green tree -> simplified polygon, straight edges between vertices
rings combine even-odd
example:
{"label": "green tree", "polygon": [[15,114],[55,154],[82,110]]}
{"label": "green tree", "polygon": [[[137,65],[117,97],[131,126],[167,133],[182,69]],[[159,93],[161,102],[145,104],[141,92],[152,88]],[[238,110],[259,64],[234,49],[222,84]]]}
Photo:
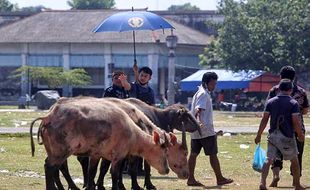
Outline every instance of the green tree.
{"label": "green tree", "polygon": [[226,17],[219,30],[217,41],[217,45],[213,46],[211,50],[207,47],[205,53],[210,54],[217,54],[215,55],[200,55],[202,64],[209,64],[210,58],[219,56],[221,62],[220,66],[236,70],[260,69],[274,72],[278,72],[283,65],[292,65],[299,71],[304,71],[310,69],[310,17],[309,0],[254,0],[242,1],[238,2],[231,0],[222,0],[219,5],[220,13]]}
{"label": "green tree", "polygon": [[68,5],[72,7],[72,9],[79,9],[83,10],[88,9],[109,9],[114,8],[115,2],[114,0],[71,0],[67,1]]}
{"label": "green tree", "polygon": [[186,3],[182,5],[171,5],[168,9],[168,11],[191,11],[200,10],[199,7],[195,6],[196,5],[191,5],[191,3]]}
{"label": "green tree", "polygon": [[15,5],[11,3],[7,0],[0,0],[0,12],[10,12],[14,11],[14,9],[16,5]]}
{"label": "green tree", "polygon": [[40,12],[45,9],[46,10],[48,10],[48,8],[47,8],[42,5],[37,5],[39,6],[32,6],[19,8],[18,11],[22,11],[36,13]]}
{"label": "green tree", "polygon": [[222,65],[221,64],[222,62],[220,56],[218,45],[219,45],[218,40],[214,40],[209,44],[208,44],[204,51],[204,54],[199,55],[200,61],[200,63],[198,64],[205,65],[210,69],[217,68],[221,68]]}
{"label": "green tree", "polygon": [[59,67],[38,67],[24,66],[19,68],[14,71],[12,76],[13,78],[20,77],[25,73],[29,72],[29,75],[32,80],[39,80],[48,85],[48,87],[52,89],[63,86],[64,85],[79,86],[83,86],[87,85],[91,83],[91,78],[84,69],[74,69],[66,71],[63,71],[63,69]]}

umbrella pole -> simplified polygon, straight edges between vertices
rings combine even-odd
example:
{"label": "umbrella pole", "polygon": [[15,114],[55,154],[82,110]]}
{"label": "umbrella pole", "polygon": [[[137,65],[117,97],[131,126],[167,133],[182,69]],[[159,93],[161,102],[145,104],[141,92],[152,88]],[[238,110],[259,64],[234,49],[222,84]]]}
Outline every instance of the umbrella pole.
{"label": "umbrella pole", "polygon": [[137,64],[136,56],[136,52],[135,41],[135,32],[133,29],[133,40],[134,54],[134,64]]}

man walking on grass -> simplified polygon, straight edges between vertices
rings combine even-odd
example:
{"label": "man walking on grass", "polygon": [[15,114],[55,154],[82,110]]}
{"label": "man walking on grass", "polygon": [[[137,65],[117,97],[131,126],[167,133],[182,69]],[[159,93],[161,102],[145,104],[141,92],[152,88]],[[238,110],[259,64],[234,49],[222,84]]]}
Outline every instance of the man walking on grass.
{"label": "man walking on grass", "polygon": [[302,131],[299,114],[299,109],[298,102],[289,96],[292,92],[293,85],[290,79],[282,79],[279,84],[279,88],[280,92],[277,96],[268,100],[263,115],[255,141],[256,144],[260,143],[261,139],[261,135],[266,127],[270,116],[271,120],[270,121],[270,126],[268,139],[267,158],[263,166],[261,176],[261,181],[259,187],[260,190],[267,190],[266,185],[266,179],[268,175],[270,165],[278,158],[282,155],[284,160],[290,160],[293,177],[293,183],[295,187],[295,190],[302,190],[306,189],[300,184],[300,169],[297,156],[298,155],[298,151],[295,138],[295,131],[298,136],[298,140],[302,142],[304,141],[304,135]]}
{"label": "man walking on grass", "polygon": [[223,185],[228,184],[233,182],[233,179],[228,179],[223,176],[221,172],[220,164],[217,156],[218,150],[216,132],[215,134],[213,123],[213,113],[212,102],[211,98],[210,93],[215,89],[218,77],[216,73],[212,72],[206,72],[203,76],[201,85],[196,93],[193,97],[191,111],[201,126],[201,135],[197,132],[191,133],[191,151],[188,163],[189,165],[189,177],[187,183],[188,186],[205,186],[195,179],[194,172],[196,164],[196,160],[202,148],[203,148],[206,156],[209,156],[211,166],[216,176],[217,185]]}
{"label": "man walking on grass", "polygon": [[[288,79],[292,81],[296,81],[293,83],[293,87],[292,92],[290,96],[298,102],[299,106],[300,116],[302,124],[302,129],[305,135],[305,128],[303,119],[303,115],[307,115],[309,107],[309,102],[306,94],[304,89],[298,86],[297,84],[295,75],[296,73],[294,68],[290,66],[285,66],[281,68],[280,73],[280,78],[283,79]],[[273,172],[273,179],[271,185],[270,183],[270,187],[277,187],[280,179],[280,170],[282,169],[283,165],[282,157],[280,155],[280,158],[275,160],[271,167]],[[300,177],[302,174],[302,159],[304,148],[304,142],[301,142],[296,139],[297,146],[298,150],[298,158],[300,170]],[[275,85],[269,92],[267,100],[268,100],[276,96],[279,92],[279,85]],[[295,136],[297,137],[296,133]]]}

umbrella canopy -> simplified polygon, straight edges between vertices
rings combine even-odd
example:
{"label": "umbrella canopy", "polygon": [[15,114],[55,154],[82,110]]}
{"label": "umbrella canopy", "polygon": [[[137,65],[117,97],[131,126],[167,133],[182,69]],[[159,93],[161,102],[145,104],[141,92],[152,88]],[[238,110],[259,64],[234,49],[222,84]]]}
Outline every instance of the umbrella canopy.
{"label": "umbrella canopy", "polygon": [[136,60],[135,37],[135,31],[138,30],[149,30],[168,29],[166,28],[174,29],[174,27],[161,17],[153,13],[145,11],[128,11],[126,12],[121,12],[114,14],[107,18],[98,25],[93,31],[94,32],[110,32],[117,31],[115,32],[133,31],[133,35],[134,55],[134,61],[136,64]]}
{"label": "umbrella canopy", "polygon": [[122,12],[114,14],[107,18],[94,29],[93,32],[103,32],[116,31],[121,32],[125,31],[144,30],[156,30],[161,29],[172,28],[173,30],[174,27],[161,17],[153,13],[145,11],[128,11],[126,12]]}

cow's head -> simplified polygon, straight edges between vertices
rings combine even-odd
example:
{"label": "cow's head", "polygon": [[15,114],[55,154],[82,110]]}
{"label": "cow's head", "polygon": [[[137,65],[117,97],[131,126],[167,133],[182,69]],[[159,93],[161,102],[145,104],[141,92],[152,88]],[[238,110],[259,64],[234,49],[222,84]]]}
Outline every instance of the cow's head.
{"label": "cow's head", "polygon": [[189,175],[189,172],[187,159],[188,151],[187,149],[185,136],[182,135],[182,143],[181,143],[177,141],[177,137],[172,133],[169,133],[170,139],[170,145],[168,149],[168,160],[169,166],[173,172],[175,172],[180,179],[187,179]]}
{"label": "cow's head", "polygon": [[153,139],[155,144],[148,154],[144,156],[145,160],[152,166],[156,169],[157,169],[160,174],[164,175],[169,173],[169,169],[167,159],[167,153],[169,144],[169,140],[166,137],[163,132],[161,133],[154,131],[153,134]]}
{"label": "cow's head", "polygon": [[172,122],[170,126],[170,128],[171,130],[176,129],[180,131],[182,131],[182,128],[185,127],[185,131],[190,132],[194,132],[198,130],[199,133],[201,133],[200,125],[199,125],[197,121],[189,111],[183,105],[179,104],[176,104],[166,108],[170,110]]}

